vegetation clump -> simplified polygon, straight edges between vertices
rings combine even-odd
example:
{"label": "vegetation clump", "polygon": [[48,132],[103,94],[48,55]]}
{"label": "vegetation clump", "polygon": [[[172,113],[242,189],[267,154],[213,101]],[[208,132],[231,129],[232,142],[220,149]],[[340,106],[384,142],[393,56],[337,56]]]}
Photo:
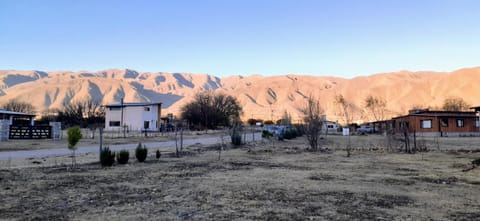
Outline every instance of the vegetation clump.
{"label": "vegetation clump", "polygon": [[267,130],[262,130],[262,138],[266,138],[267,139],[273,136],[274,135]]}
{"label": "vegetation clump", "polygon": [[240,131],[241,129],[238,123],[235,123],[233,127],[232,126],[231,137],[231,141],[233,145],[237,146],[242,144],[242,140],[241,131]]}
{"label": "vegetation clump", "polygon": [[286,129],[283,135],[283,138],[288,140],[293,139],[297,137],[297,130],[294,128],[289,128],[287,129]]}
{"label": "vegetation clump", "polygon": [[113,152],[108,148],[110,147],[103,147],[100,153],[100,161],[102,166],[112,166],[115,160],[115,152]]}
{"label": "vegetation clump", "polygon": [[127,150],[121,150],[121,151],[117,153],[116,158],[117,158],[117,162],[120,164],[127,164],[129,159],[129,151]]}
{"label": "vegetation clump", "polygon": [[75,151],[77,148],[76,146],[79,141],[82,137],[82,135],[81,131],[79,127],[71,127],[73,128],[69,128],[67,132],[68,145],[68,149],[72,150],[72,166],[74,166],[76,164]]}
{"label": "vegetation clump", "polygon": [[143,148],[141,143],[138,143],[137,147],[135,151],[135,155],[137,159],[139,162],[143,162],[145,161],[147,157],[148,151],[147,147],[144,144]]}
{"label": "vegetation clump", "polygon": [[156,153],[156,157],[157,161],[159,158],[160,160],[161,154],[160,150],[157,150]]}

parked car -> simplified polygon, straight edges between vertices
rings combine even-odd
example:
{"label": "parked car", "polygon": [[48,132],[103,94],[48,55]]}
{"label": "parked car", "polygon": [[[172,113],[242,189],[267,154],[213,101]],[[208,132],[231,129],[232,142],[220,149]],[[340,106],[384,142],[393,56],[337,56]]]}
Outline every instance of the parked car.
{"label": "parked car", "polygon": [[360,128],[357,128],[357,133],[362,133],[360,134],[368,133],[372,133],[374,132],[374,128],[370,126],[366,125],[362,125],[364,126],[360,126]]}

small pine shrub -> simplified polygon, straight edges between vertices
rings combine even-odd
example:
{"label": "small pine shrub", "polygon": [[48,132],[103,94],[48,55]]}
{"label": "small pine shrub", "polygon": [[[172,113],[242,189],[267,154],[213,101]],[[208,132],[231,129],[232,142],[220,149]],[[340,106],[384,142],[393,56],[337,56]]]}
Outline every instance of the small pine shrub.
{"label": "small pine shrub", "polygon": [[285,139],[290,140],[288,139],[293,139],[297,137],[297,130],[294,128],[290,128],[286,130],[283,136]]}
{"label": "small pine shrub", "polygon": [[113,152],[108,148],[110,147],[104,147],[101,152],[100,155],[100,161],[102,166],[112,166],[115,160],[115,152]]}
{"label": "small pine shrub", "polygon": [[127,164],[129,159],[129,151],[127,150],[121,150],[121,151],[117,153],[116,158],[118,163],[121,164]]}
{"label": "small pine shrub", "polygon": [[160,150],[157,150],[156,153],[156,159],[159,159],[161,157],[161,153]]}
{"label": "small pine shrub", "polygon": [[304,135],[305,134],[305,130],[303,126],[301,125],[295,125],[295,128],[297,137],[300,137]]}
{"label": "small pine shrub", "polygon": [[262,138],[269,138],[273,136],[269,131],[265,130],[263,130],[262,133]]}
{"label": "small pine shrub", "polygon": [[231,138],[232,144],[236,145],[237,146],[242,144],[242,136],[238,133],[236,133],[232,135]]}
{"label": "small pine shrub", "polygon": [[147,157],[148,151],[147,147],[144,144],[143,148],[141,143],[140,142],[137,146],[137,147],[135,151],[135,155],[136,157],[139,162],[143,162],[145,161]]}

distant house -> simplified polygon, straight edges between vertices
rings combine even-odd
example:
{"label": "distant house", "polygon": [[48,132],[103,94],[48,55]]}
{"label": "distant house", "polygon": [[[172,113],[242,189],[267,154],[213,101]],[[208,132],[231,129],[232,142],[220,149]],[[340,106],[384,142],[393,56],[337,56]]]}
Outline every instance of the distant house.
{"label": "distant house", "polygon": [[35,114],[31,114],[19,112],[15,112],[2,109],[0,109],[0,120],[9,120],[9,125],[12,126],[12,125],[19,126],[33,126],[34,124],[34,119],[36,115]]}
{"label": "distant house", "polygon": [[325,120],[322,125],[322,132],[329,133],[334,133],[338,131],[339,127],[339,126],[338,122],[330,121]]}
{"label": "distant house", "polygon": [[401,133],[406,132],[411,133],[415,132],[420,135],[429,136],[476,136],[480,135],[480,129],[476,112],[462,111],[437,111],[425,109],[419,110],[410,110],[408,115],[392,118],[391,124],[395,132]]}
{"label": "distant house", "polygon": [[120,103],[118,104],[112,104],[106,105],[105,126],[105,130],[118,130],[124,128],[128,130],[149,130],[151,131],[160,129],[161,113],[161,103]]}

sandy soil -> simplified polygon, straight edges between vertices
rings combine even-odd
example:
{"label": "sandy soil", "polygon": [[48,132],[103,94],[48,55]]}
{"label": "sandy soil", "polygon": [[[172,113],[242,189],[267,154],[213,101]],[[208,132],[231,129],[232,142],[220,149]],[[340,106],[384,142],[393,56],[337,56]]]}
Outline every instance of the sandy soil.
{"label": "sandy soil", "polygon": [[345,157],[346,153],[341,149],[344,141],[342,137],[328,137],[323,140],[325,152],[308,152],[303,138],[281,142],[265,142],[223,151],[220,160],[215,146],[196,145],[186,148],[185,156],[178,158],[165,152],[159,161],[151,153],[146,163],[137,163],[133,156],[127,165],[115,165],[109,168],[103,168],[96,162],[98,155],[80,156],[80,163],[77,169],[72,169],[62,163],[53,166],[38,162],[27,168],[15,168],[3,166],[0,172],[0,219],[7,220],[210,220],[430,220],[480,220],[480,168],[462,172],[471,166],[471,161],[480,157],[480,152],[474,148],[467,150],[456,146],[417,154],[407,154],[396,151],[387,151],[378,144],[380,140],[370,143],[374,136],[365,136],[353,141],[355,149],[351,158]]}

